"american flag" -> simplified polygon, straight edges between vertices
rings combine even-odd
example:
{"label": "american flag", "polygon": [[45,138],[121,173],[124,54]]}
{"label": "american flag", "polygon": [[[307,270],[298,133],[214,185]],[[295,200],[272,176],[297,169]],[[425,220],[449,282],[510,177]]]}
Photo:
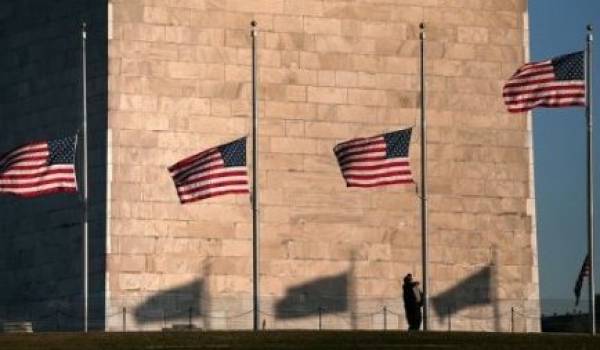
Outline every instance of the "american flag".
{"label": "american flag", "polygon": [[536,107],[552,107],[581,106],[585,104],[584,59],[584,52],[580,51],[557,57],[545,61],[528,63],[519,68],[504,86],[503,95],[505,103],[509,112],[514,113],[524,112]]}
{"label": "american flag", "polygon": [[0,157],[0,193],[8,193],[23,197],[32,197],[59,192],[77,192],[77,186],[74,162],[75,158],[76,137],[72,136],[54,140],[30,143],[20,146]]}
{"label": "american flag", "polygon": [[246,137],[209,149],[184,159],[168,168],[176,187],[179,198],[181,203],[188,203],[216,196],[235,193],[249,193],[246,165]]}
{"label": "american flag", "polygon": [[353,139],[339,144],[334,147],[334,151],[343,176],[348,187],[375,187],[396,184],[408,184],[413,182],[408,155],[412,128],[409,128],[372,137]]}
{"label": "american flag", "polygon": [[590,262],[589,255],[587,255],[583,263],[578,277],[575,286],[574,291],[576,298],[575,305],[578,305],[584,278],[589,277],[590,273]]}

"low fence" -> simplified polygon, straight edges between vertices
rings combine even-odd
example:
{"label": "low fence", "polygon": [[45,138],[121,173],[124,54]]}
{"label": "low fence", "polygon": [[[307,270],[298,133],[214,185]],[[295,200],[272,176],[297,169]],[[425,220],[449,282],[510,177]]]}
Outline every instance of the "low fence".
{"label": "low fence", "polygon": [[[186,295],[168,295],[156,300],[151,297],[140,296],[133,298],[113,298],[102,301],[101,308],[92,300],[88,319],[89,329],[126,332],[133,331],[156,331],[168,329],[193,329],[212,330],[253,329],[252,299],[243,298],[201,299],[197,300]],[[275,297],[266,297],[261,299],[259,316],[261,329],[294,329],[317,330],[340,329],[395,330],[408,328],[401,298],[375,299],[364,298],[309,300],[300,298],[293,303],[283,303]],[[429,326],[431,330],[454,331],[539,332],[541,315],[539,304],[507,301],[490,302],[476,305],[457,304],[453,305],[429,305]],[[0,310],[0,321],[24,321],[32,323],[34,331],[56,331],[81,330],[83,321],[81,300],[40,302]]]}

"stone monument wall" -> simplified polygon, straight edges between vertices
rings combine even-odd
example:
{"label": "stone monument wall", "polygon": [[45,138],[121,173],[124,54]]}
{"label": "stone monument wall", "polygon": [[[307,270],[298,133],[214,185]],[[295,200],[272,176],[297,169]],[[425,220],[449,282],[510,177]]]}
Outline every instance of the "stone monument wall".
{"label": "stone monument wall", "polygon": [[[76,134],[82,125],[82,67],[81,22],[88,22],[88,84],[90,223],[89,239],[90,253],[90,327],[104,329],[105,302],[106,196],[107,69],[108,65],[107,16],[107,1],[62,0],[58,1],[7,0],[0,3],[0,43],[2,50],[0,57],[0,154],[30,142],[55,139]],[[34,330],[82,330],[83,303],[82,298],[82,227],[83,209],[80,194],[58,194],[30,199],[25,199],[2,194],[0,201],[0,321],[32,321]],[[79,185],[81,186],[81,167],[78,166]]]}
{"label": "stone monument wall", "polygon": [[[167,167],[182,158],[251,133],[251,76],[250,21],[258,21],[259,93],[260,274],[261,326],[268,328],[316,328],[320,313],[325,328],[382,328],[384,306],[387,328],[406,327],[401,299],[401,280],[408,271],[421,280],[420,200],[417,195],[420,165],[419,130],[419,22],[427,24],[427,86],[428,150],[431,328],[473,330],[509,330],[512,306],[535,317],[519,319],[519,330],[538,330],[539,305],[532,182],[531,133],[526,116],[507,115],[500,95],[503,82],[524,61],[528,35],[526,1],[364,0],[351,1],[323,0],[110,0],[108,7],[108,154],[110,174],[108,190],[107,328],[117,330],[123,327],[121,312],[125,306],[128,327],[154,329],[188,321],[206,329],[252,327],[252,235],[250,198],[246,195],[224,196],[180,206]],[[367,190],[346,188],[331,150],[339,141],[413,126],[410,156],[416,184]]]}

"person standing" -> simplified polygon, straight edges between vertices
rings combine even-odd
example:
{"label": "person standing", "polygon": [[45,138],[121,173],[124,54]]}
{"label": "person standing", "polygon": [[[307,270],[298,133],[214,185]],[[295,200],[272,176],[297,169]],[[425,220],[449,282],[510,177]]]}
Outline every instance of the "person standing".
{"label": "person standing", "polygon": [[409,325],[409,330],[419,330],[421,325],[422,317],[421,311],[422,303],[422,298],[423,296],[418,281],[414,281],[411,272],[404,277],[403,290],[403,296],[406,318]]}

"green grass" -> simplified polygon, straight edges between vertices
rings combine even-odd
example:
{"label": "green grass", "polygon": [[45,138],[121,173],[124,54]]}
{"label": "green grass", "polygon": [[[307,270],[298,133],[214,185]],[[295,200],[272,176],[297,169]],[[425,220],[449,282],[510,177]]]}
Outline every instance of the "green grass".
{"label": "green grass", "polygon": [[18,350],[41,349],[48,350],[61,349],[68,350],[72,349],[107,350],[115,349],[176,350],[211,349],[279,349],[288,350],[331,349],[335,350],[354,349],[525,349],[529,350],[542,349],[600,349],[600,337],[596,336],[567,334],[521,334],[458,332],[424,332],[413,333],[393,331],[271,331],[254,333],[245,331],[212,331],[208,332],[198,331],[182,332],[155,332],[107,333],[93,332],[88,334],[72,333],[4,334],[0,334],[0,350]]}

